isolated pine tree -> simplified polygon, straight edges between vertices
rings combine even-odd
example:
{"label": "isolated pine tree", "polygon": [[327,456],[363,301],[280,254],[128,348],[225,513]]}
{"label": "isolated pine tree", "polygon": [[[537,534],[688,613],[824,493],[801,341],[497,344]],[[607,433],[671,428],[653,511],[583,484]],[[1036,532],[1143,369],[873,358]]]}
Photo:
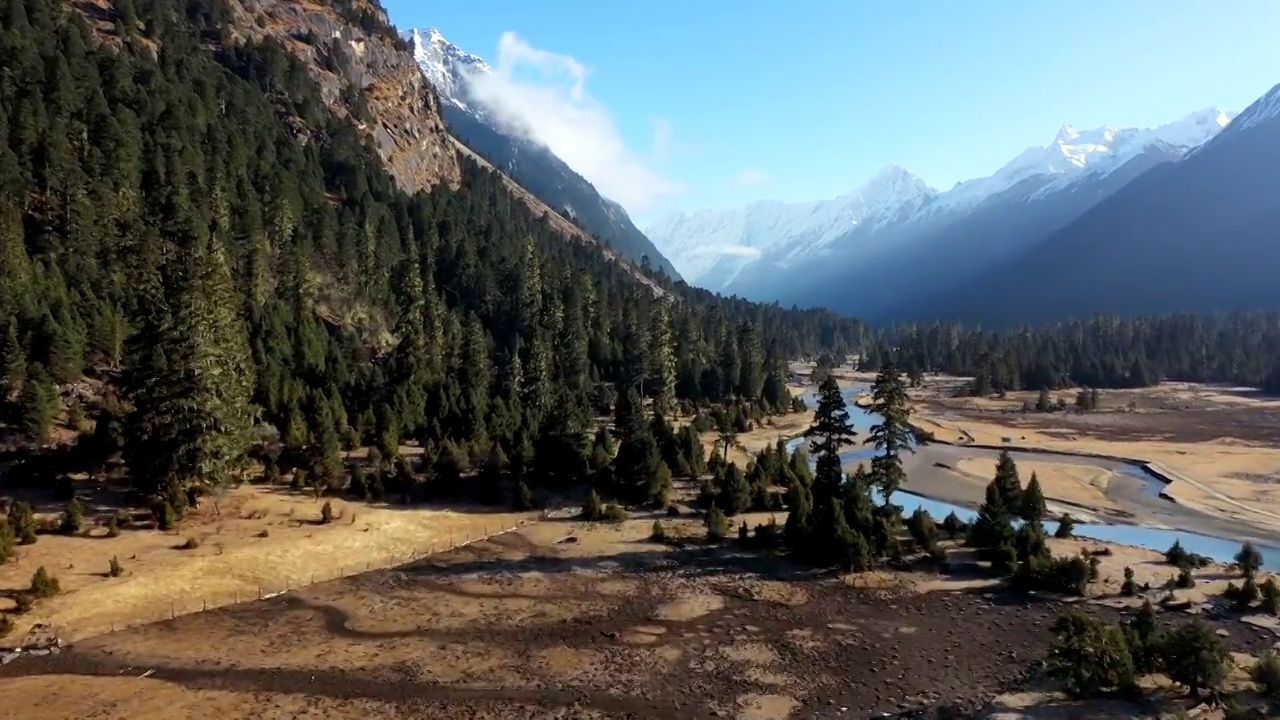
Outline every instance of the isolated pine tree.
{"label": "isolated pine tree", "polygon": [[892,495],[906,480],[900,456],[902,452],[914,452],[911,444],[910,409],[905,384],[899,371],[893,363],[888,363],[879,373],[872,388],[872,412],[880,417],[880,422],[872,426],[869,439],[880,452],[871,462],[871,481],[882,492],[884,504],[890,503]]}
{"label": "isolated pine tree", "polygon": [[1020,499],[1019,515],[1025,522],[1038,524],[1043,520],[1046,510],[1044,497],[1036,474],[1033,472],[1029,482]]}

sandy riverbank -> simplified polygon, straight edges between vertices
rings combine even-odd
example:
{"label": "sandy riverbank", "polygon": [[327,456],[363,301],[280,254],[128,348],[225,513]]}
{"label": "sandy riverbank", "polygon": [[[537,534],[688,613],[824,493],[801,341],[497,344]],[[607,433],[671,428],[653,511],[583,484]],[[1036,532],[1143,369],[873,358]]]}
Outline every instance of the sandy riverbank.
{"label": "sandy riverbank", "polygon": [[[1280,535],[1280,479],[1280,402],[1238,389],[1171,383],[1148,389],[1102,391],[1101,410],[1088,413],[1021,413],[1024,403],[1034,403],[1036,393],[1010,393],[1005,399],[952,397],[964,379],[929,377],[925,389],[913,391],[913,422],[942,440],[961,447],[987,445],[1128,458],[1152,464],[1153,469],[1172,480],[1163,493],[1179,505],[1231,523],[1244,524],[1264,533]],[[1065,500],[1094,502],[1084,487],[1068,474],[1062,484],[1055,481],[1053,493]],[[1051,394],[1055,403],[1059,395],[1074,405],[1075,390]],[[1097,479],[1086,484],[1098,487]]]}

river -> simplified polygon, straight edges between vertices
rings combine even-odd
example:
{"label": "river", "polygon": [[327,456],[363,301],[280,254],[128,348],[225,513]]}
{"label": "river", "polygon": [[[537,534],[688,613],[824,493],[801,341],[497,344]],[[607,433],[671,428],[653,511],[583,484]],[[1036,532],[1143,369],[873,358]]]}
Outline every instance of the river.
{"label": "river", "polygon": [[[1115,472],[1116,477],[1107,488],[1107,497],[1135,518],[1134,522],[1076,522],[1075,533],[1079,536],[1140,547],[1162,552],[1178,540],[1187,550],[1224,562],[1231,562],[1245,539],[1252,540],[1262,554],[1264,569],[1280,572],[1280,546],[1275,539],[1258,533],[1242,536],[1240,523],[1184,507],[1160,496],[1163,482],[1134,463],[1060,453],[1011,451],[1014,461],[1021,460],[1085,465]],[[914,454],[903,457],[909,489],[912,478],[936,480],[950,471],[936,464],[954,467],[961,458],[990,458],[993,472],[999,450],[932,443],[916,447]],[[977,503],[957,502],[955,497],[931,497],[908,490],[894,492],[894,502],[902,507],[905,515],[922,507],[939,521],[952,511],[967,522],[974,518]],[[845,390],[845,399],[852,423],[860,438],[864,440],[877,417],[850,401],[855,396],[867,390],[866,385],[856,385]],[[840,455],[847,467],[870,459],[876,450],[867,444],[848,450]],[[804,397],[811,407],[816,407],[816,397],[811,393]],[[788,449],[805,442],[802,437],[788,442]],[[929,482],[934,488],[945,483]],[[1084,515],[1097,515],[1085,509]]]}

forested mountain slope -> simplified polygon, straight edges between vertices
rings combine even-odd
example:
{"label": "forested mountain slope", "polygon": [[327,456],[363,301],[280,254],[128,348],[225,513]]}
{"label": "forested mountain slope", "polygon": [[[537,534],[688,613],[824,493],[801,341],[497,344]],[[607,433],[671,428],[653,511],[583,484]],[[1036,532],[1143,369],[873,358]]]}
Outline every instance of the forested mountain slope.
{"label": "forested mountain slope", "polygon": [[[611,383],[642,390],[663,408],[682,400],[742,399],[758,412],[791,404],[781,385],[787,356],[856,347],[864,328],[825,312],[793,312],[674,288],[658,295],[594,243],[568,242],[493,172],[459,155],[457,180],[409,193],[383,165],[396,166],[357,112],[334,112],[326,88],[287,45],[317,39],[250,32],[242,23],[251,16],[217,0],[190,0],[178,11],[162,0],[73,5],[55,0],[0,0],[0,186],[7,201],[0,205],[0,346],[7,442],[47,440],[55,417],[95,428],[77,444],[76,462],[103,463],[119,450],[139,491],[167,493],[236,476],[258,437],[280,435],[281,462],[309,468],[316,483],[339,482],[341,447],[373,442],[393,452],[402,439],[414,438],[447,462],[498,455],[529,459],[538,445],[547,478],[574,474],[572,461],[555,471],[552,458],[581,457],[588,414],[613,405]],[[335,32],[395,38],[378,13],[360,13],[361,4],[339,0]],[[380,87],[376,77],[343,100],[358,109]],[[100,401],[82,403],[75,384],[87,370]],[[261,7],[285,14],[324,3],[263,3]],[[621,480],[645,488],[652,479],[632,474]]]}

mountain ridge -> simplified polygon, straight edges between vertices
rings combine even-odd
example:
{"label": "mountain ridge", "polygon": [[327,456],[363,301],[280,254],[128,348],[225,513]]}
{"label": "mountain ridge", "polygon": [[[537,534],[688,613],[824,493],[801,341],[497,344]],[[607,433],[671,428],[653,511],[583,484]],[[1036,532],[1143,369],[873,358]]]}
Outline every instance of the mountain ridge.
{"label": "mountain ridge", "polygon": [[414,57],[423,75],[440,96],[442,117],[450,132],[473,151],[490,162],[576,227],[603,240],[617,252],[635,264],[644,264],[646,257],[651,266],[681,280],[681,275],[667,258],[632,221],[622,206],[599,193],[594,185],[557,156],[547,146],[512,124],[511,118],[491,113],[483,102],[472,96],[469,86],[475,75],[494,73],[493,68],[481,57],[467,52],[449,41],[435,27],[404,31],[403,36],[412,46]]}
{"label": "mountain ridge", "polygon": [[[930,223],[938,225],[955,220],[1016,188],[1022,188],[1027,199],[1041,199],[1068,189],[1080,181],[1097,182],[1145,153],[1170,158],[1203,144],[1231,122],[1236,114],[1211,107],[1154,128],[1116,128],[1108,126],[1082,131],[1065,124],[1047,146],[1028,148],[990,175],[958,183],[948,190],[939,192],[920,179],[921,190],[913,196],[904,196],[898,205],[878,208],[879,226],[915,224],[914,236],[928,233]],[[770,259],[781,268],[793,268],[806,261],[806,247],[811,260],[828,257],[834,252],[855,252],[872,244],[873,237],[855,223],[845,226],[843,234],[832,234],[831,223],[813,218],[837,217],[854,218],[857,208],[843,206],[855,203],[862,188],[830,200],[790,203],[759,201],[728,210],[675,214],[657,220],[645,231],[691,282],[725,292],[739,292],[754,299],[778,300],[788,293],[771,296],[770,289],[734,282],[758,262]],[[708,246],[736,253],[735,259],[708,257]],[[765,207],[772,209],[772,217],[749,226]]]}

